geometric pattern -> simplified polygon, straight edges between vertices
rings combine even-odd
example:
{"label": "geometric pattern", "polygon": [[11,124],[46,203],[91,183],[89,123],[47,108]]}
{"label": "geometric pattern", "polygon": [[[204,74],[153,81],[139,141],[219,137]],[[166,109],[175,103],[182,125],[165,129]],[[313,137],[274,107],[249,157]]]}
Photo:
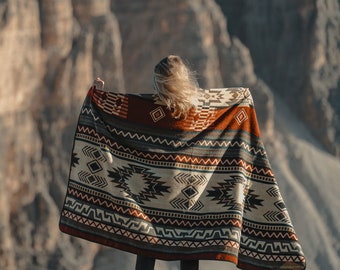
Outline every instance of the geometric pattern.
{"label": "geometric pattern", "polygon": [[243,109],[241,109],[234,117],[239,125],[240,125],[248,119],[248,117],[246,111]]}
{"label": "geometric pattern", "polygon": [[216,108],[229,106],[230,107],[236,104],[240,104],[253,105],[253,101],[250,92],[248,88],[244,88],[238,87],[240,88],[223,88],[207,89],[203,89],[203,92],[199,100],[200,105],[204,108],[208,107],[209,108]]}
{"label": "geometric pattern", "polygon": [[[244,188],[240,187],[240,186],[244,185],[244,180],[242,177],[231,175],[230,178],[226,179],[225,178],[223,182],[218,182],[217,184],[219,185],[211,187],[214,189],[210,190],[207,190],[208,194],[207,197],[212,197],[212,201],[217,201],[217,204],[222,204],[224,208],[225,207],[230,210],[240,210],[242,209],[242,205],[243,199],[242,200],[238,200],[239,196],[245,195],[243,193]],[[242,194],[238,194],[236,195],[234,194],[238,192],[242,192]]]}
{"label": "geometric pattern", "polygon": [[82,150],[83,154],[88,157],[90,157],[97,160],[104,162],[106,161],[106,159],[102,152],[95,147],[86,145]]}
{"label": "geometric pattern", "polygon": [[107,186],[108,184],[105,178],[103,177],[97,176],[92,174],[85,171],[82,171],[78,173],[78,174],[80,181],[99,187],[103,188]]}
{"label": "geometric pattern", "polygon": [[182,184],[183,186],[180,193],[174,199],[169,202],[174,208],[179,209],[189,209],[193,211],[200,211],[205,205],[198,199],[207,181],[206,177],[203,175],[187,173],[180,173],[174,176],[174,180],[178,183]]}
{"label": "geometric pattern", "polygon": [[203,89],[197,107],[189,113],[186,119],[171,119],[171,112],[151,94],[123,94],[109,93],[91,88],[83,104],[75,133],[70,165],[70,172],[59,224],[61,231],[97,243],[150,257],[167,260],[217,259],[232,262],[242,269],[305,269],[305,258],[260,137],[254,106],[249,88]]}
{"label": "geometric pattern", "polygon": [[156,176],[149,169],[144,167],[131,164],[128,164],[128,166],[124,166],[120,168],[114,168],[108,171],[108,176],[112,182],[116,184],[116,187],[122,189],[122,191],[126,192],[129,197],[138,203],[142,204],[146,201],[150,201],[150,199],[157,199],[157,196],[161,196],[165,193],[168,192],[169,186],[164,185],[164,182],[158,180],[161,178]]}
{"label": "geometric pattern", "polygon": [[152,118],[153,122],[157,122],[163,118],[164,118],[166,114],[165,113],[162,108],[163,107],[157,107],[157,108],[151,111],[150,114]]}
{"label": "geometric pattern", "polygon": [[[82,148],[82,151],[79,153],[73,152],[71,160],[71,167],[78,168],[80,164],[80,160],[84,160],[86,164],[83,168],[79,169],[77,176],[81,182],[85,183],[101,188],[105,188],[108,184],[106,178],[100,174],[103,169],[102,164],[108,161],[101,151],[95,147],[87,145]],[[85,157],[88,159],[85,161]],[[83,157],[83,159],[80,158]]]}
{"label": "geometric pattern", "polygon": [[89,92],[92,96],[93,100],[96,104],[103,112],[117,116],[118,116],[124,119],[127,118],[127,114],[128,100],[126,96],[122,94],[116,94],[110,93],[103,91],[94,91],[94,88],[91,88]]}
{"label": "geometric pattern", "polygon": [[203,204],[201,201],[196,201],[192,199],[182,198],[176,198],[169,202],[175,209],[189,209],[192,211],[198,211],[202,209],[204,205]]}
{"label": "geometric pattern", "polygon": [[95,174],[96,173],[102,170],[103,169],[99,162],[96,160],[94,160],[92,161],[88,163],[87,162],[87,167],[90,169],[91,173]]}
{"label": "geometric pattern", "polygon": [[212,107],[220,105],[221,106],[228,98],[228,101],[231,97],[226,98],[225,96],[226,94],[225,92],[221,91],[218,89],[210,89],[210,91],[205,90],[202,96],[199,100],[202,104],[202,107]]}
{"label": "geometric pattern", "polygon": [[76,165],[79,165],[79,157],[77,157],[77,153],[74,153],[73,151],[71,158],[71,167],[76,167]]}
{"label": "geometric pattern", "polygon": [[285,215],[285,213],[281,211],[274,211],[270,210],[272,211],[268,211],[262,216],[264,216],[266,220],[274,222],[287,222],[289,219],[287,215]]}
{"label": "geometric pattern", "polygon": [[194,130],[195,131],[203,130],[210,126],[214,121],[216,113],[216,110],[213,108],[199,108],[197,109],[197,113],[195,116],[191,121],[190,125],[190,129]]}
{"label": "geometric pattern", "polygon": [[252,209],[258,209],[259,206],[263,206],[263,199],[260,199],[260,196],[255,193],[255,190],[249,189],[246,193],[245,198],[244,209],[245,213],[247,211],[252,211]]}
{"label": "geometric pattern", "polygon": [[269,196],[273,197],[277,197],[280,193],[278,187],[274,186],[275,187],[271,187],[266,191]]}

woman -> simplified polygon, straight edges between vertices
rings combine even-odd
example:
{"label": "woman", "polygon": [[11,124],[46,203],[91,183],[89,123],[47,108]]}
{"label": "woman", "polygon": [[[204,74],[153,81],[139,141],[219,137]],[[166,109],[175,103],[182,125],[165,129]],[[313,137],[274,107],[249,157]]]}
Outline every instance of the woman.
{"label": "woman", "polygon": [[147,94],[132,95],[101,91],[104,83],[98,78],[85,98],[78,121],[74,140],[67,191],[60,219],[59,227],[62,232],[94,242],[137,254],[136,270],[154,270],[155,258],[167,260],[181,260],[181,270],[198,270],[199,260],[218,260],[231,262],[241,269],[305,269],[306,261],[262,143],[253,102],[249,89],[241,87],[213,89],[200,89],[192,73],[178,56],[170,55],[155,66],[154,85],[158,96]]}
{"label": "woman", "polygon": [[[191,110],[195,108],[200,94],[200,89],[194,74],[184,63],[180,56],[170,55],[162,60],[154,67],[154,88],[159,97],[160,101],[163,102],[172,113],[170,114],[176,119],[185,119]],[[136,270],[154,270],[155,259],[137,255]],[[198,260],[182,260],[180,264],[180,270],[198,270],[199,266]]]}
{"label": "woman", "polygon": [[186,117],[190,110],[196,106],[200,91],[198,84],[193,72],[185,65],[181,57],[174,55],[170,55],[162,60],[154,67],[154,87],[160,99],[172,112],[172,116],[176,119],[182,119]]}

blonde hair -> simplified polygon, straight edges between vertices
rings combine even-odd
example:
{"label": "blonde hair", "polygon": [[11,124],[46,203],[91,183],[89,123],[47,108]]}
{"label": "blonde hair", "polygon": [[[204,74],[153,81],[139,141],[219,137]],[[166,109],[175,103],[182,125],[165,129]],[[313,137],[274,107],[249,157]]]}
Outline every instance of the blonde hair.
{"label": "blonde hair", "polygon": [[172,112],[172,116],[177,119],[182,118],[186,118],[191,108],[194,108],[197,102],[200,88],[199,87],[193,72],[185,65],[181,57],[174,55],[170,55],[162,60],[154,67],[154,87],[160,99]]}

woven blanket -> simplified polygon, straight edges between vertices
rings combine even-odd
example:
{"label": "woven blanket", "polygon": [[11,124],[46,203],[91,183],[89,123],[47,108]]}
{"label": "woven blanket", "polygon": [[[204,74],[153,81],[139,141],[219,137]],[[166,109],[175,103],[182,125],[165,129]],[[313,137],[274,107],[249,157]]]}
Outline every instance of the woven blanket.
{"label": "woven blanket", "polygon": [[232,262],[242,269],[305,269],[305,259],[265,151],[261,138],[251,94],[247,88],[204,89],[198,107],[191,110],[187,119],[173,119],[170,112],[153,94],[123,94],[100,91],[93,86],[89,91],[82,107],[75,134],[67,189],[59,224],[62,232],[108,246],[134,253],[165,260],[195,259],[204,260],[222,260]]}

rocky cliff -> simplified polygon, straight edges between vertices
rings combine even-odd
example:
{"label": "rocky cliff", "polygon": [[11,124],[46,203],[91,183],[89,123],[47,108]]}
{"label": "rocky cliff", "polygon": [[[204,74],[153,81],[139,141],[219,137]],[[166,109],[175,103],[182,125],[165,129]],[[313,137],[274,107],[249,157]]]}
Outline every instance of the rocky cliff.
{"label": "rocky cliff", "polygon": [[[59,212],[65,193],[72,139],[78,112],[87,89],[96,76],[103,77],[109,90],[125,92],[149,92],[152,85],[152,70],[155,63],[168,54],[181,54],[197,72],[201,87],[246,86],[252,89],[266,146],[289,210],[307,257],[308,269],[335,269],[340,263],[340,222],[337,217],[340,204],[338,183],[340,172],[340,109],[339,105],[340,87],[340,53],[339,46],[340,9],[338,0],[269,1],[233,0],[228,1],[198,0],[143,1],[95,0],[5,0],[0,2],[0,75],[2,83],[0,90],[0,128],[2,136],[0,148],[3,158],[0,167],[0,269],[133,269],[134,256],[61,234],[58,229]],[[225,269],[226,263],[203,262],[201,269]],[[156,262],[158,269],[177,269],[177,263]]]}
{"label": "rocky cliff", "polygon": [[242,0],[222,1],[218,1],[229,21],[228,29],[231,34],[236,36],[249,48],[254,64],[256,74],[260,77],[270,86],[271,90],[279,94],[289,105],[292,109],[306,124],[313,134],[331,154],[340,156],[340,121],[339,117],[340,105],[340,82],[340,52],[339,48],[340,40],[340,26],[339,1],[307,0],[296,1],[264,0],[257,2],[249,0]]}

